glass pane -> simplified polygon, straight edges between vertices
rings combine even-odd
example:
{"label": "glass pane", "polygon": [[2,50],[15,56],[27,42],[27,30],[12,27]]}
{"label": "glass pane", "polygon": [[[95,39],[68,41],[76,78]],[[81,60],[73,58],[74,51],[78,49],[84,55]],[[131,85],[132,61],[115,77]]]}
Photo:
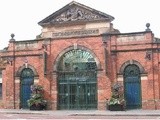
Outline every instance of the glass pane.
{"label": "glass pane", "polygon": [[83,70],[94,70],[98,67],[96,67],[96,63],[93,57],[89,52],[82,50],[72,50],[64,54],[59,63],[58,70],[61,71],[68,71]]}

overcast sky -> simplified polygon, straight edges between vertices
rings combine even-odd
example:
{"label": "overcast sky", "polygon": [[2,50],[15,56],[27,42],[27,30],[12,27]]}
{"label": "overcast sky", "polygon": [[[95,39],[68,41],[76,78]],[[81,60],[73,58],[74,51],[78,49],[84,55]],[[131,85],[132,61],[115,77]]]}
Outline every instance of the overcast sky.
{"label": "overcast sky", "polygon": [[[2,49],[7,46],[8,46],[8,42],[10,38],[10,34],[13,33],[15,34],[15,38],[17,41],[22,40],[26,40],[35,39],[37,34],[38,36],[41,32],[41,28],[37,23],[46,17],[64,6],[72,1],[73,0],[0,0],[0,49]],[[150,23],[151,24],[150,29],[152,30],[156,37],[160,38],[160,17],[159,10],[160,12],[159,0],[75,0],[75,1],[95,9],[102,12],[106,13],[114,17],[115,19],[113,22],[114,28],[119,29],[121,33],[136,32],[140,32],[145,30],[146,28],[146,23]]]}

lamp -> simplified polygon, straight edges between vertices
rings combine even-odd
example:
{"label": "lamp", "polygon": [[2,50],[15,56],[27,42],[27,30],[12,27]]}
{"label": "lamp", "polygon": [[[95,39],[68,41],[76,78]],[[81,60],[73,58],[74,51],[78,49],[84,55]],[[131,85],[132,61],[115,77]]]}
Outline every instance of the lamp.
{"label": "lamp", "polygon": [[150,50],[146,51],[145,59],[147,60],[151,60],[152,51],[148,51]]}
{"label": "lamp", "polygon": [[7,57],[7,63],[11,65],[12,67],[13,59],[15,58],[11,57]]}

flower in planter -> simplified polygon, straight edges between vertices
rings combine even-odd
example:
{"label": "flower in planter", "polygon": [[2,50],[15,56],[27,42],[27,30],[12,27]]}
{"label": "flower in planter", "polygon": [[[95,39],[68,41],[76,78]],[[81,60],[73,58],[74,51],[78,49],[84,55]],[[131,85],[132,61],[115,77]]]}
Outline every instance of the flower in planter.
{"label": "flower in planter", "polygon": [[31,89],[32,93],[37,92],[35,93],[39,92],[43,92],[43,87],[41,85],[33,84],[35,85],[31,85]]}
{"label": "flower in planter", "polygon": [[108,109],[111,109],[111,107],[116,107],[114,108],[119,107],[120,110],[124,110],[125,106],[125,101],[124,97],[123,86],[119,83],[115,83],[112,87],[112,94],[111,98],[107,101],[107,105]]}
{"label": "flower in planter", "polygon": [[28,102],[28,107],[29,105],[30,109],[35,110],[39,110],[46,109],[47,102],[43,97],[43,87],[40,85],[32,85],[31,88],[32,93],[30,99],[26,102]]}

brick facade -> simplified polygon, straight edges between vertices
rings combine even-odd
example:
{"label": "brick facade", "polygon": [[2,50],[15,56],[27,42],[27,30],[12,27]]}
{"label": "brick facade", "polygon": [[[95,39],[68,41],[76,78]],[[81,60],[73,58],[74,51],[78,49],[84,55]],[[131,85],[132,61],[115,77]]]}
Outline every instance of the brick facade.
{"label": "brick facade", "polygon": [[[135,65],[139,68],[140,74],[140,79],[141,107],[139,108],[146,109],[160,109],[159,103],[160,101],[160,78],[159,65],[160,61],[159,48],[159,39],[155,38],[153,33],[149,30],[149,26],[145,31],[140,32],[126,33],[121,33],[117,30],[113,28],[111,21],[115,18],[106,14],[103,16],[99,13],[90,11],[89,7],[85,7],[77,2],[72,2],[67,5],[59,11],[46,18],[38,23],[43,27],[42,34],[37,36],[35,40],[19,41],[14,40],[14,36],[12,36],[8,47],[0,52],[1,59],[1,63],[3,92],[2,99],[0,104],[1,108],[11,108],[18,109],[22,108],[20,96],[21,92],[21,73],[25,68],[29,68],[33,71],[34,75],[34,82],[44,86],[45,97],[48,102],[48,109],[57,110],[58,102],[58,77],[57,68],[60,60],[63,55],[67,52],[74,49],[81,49],[89,52],[94,58],[96,62],[97,68],[97,89],[96,93],[97,97],[97,110],[106,110],[106,99],[109,99],[111,95],[111,87],[115,82],[119,82],[124,84],[125,80],[124,73],[126,67],[130,65]],[[64,14],[63,9],[65,10],[70,7],[75,7],[79,8],[83,12],[87,12],[96,18],[92,20],[86,21],[81,18],[64,18],[59,22],[60,18],[59,16]],[[47,54],[47,57],[44,57],[44,54]],[[81,15],[79,11],[77,15]],[[56,24],[53,22],[57,22]]]}

